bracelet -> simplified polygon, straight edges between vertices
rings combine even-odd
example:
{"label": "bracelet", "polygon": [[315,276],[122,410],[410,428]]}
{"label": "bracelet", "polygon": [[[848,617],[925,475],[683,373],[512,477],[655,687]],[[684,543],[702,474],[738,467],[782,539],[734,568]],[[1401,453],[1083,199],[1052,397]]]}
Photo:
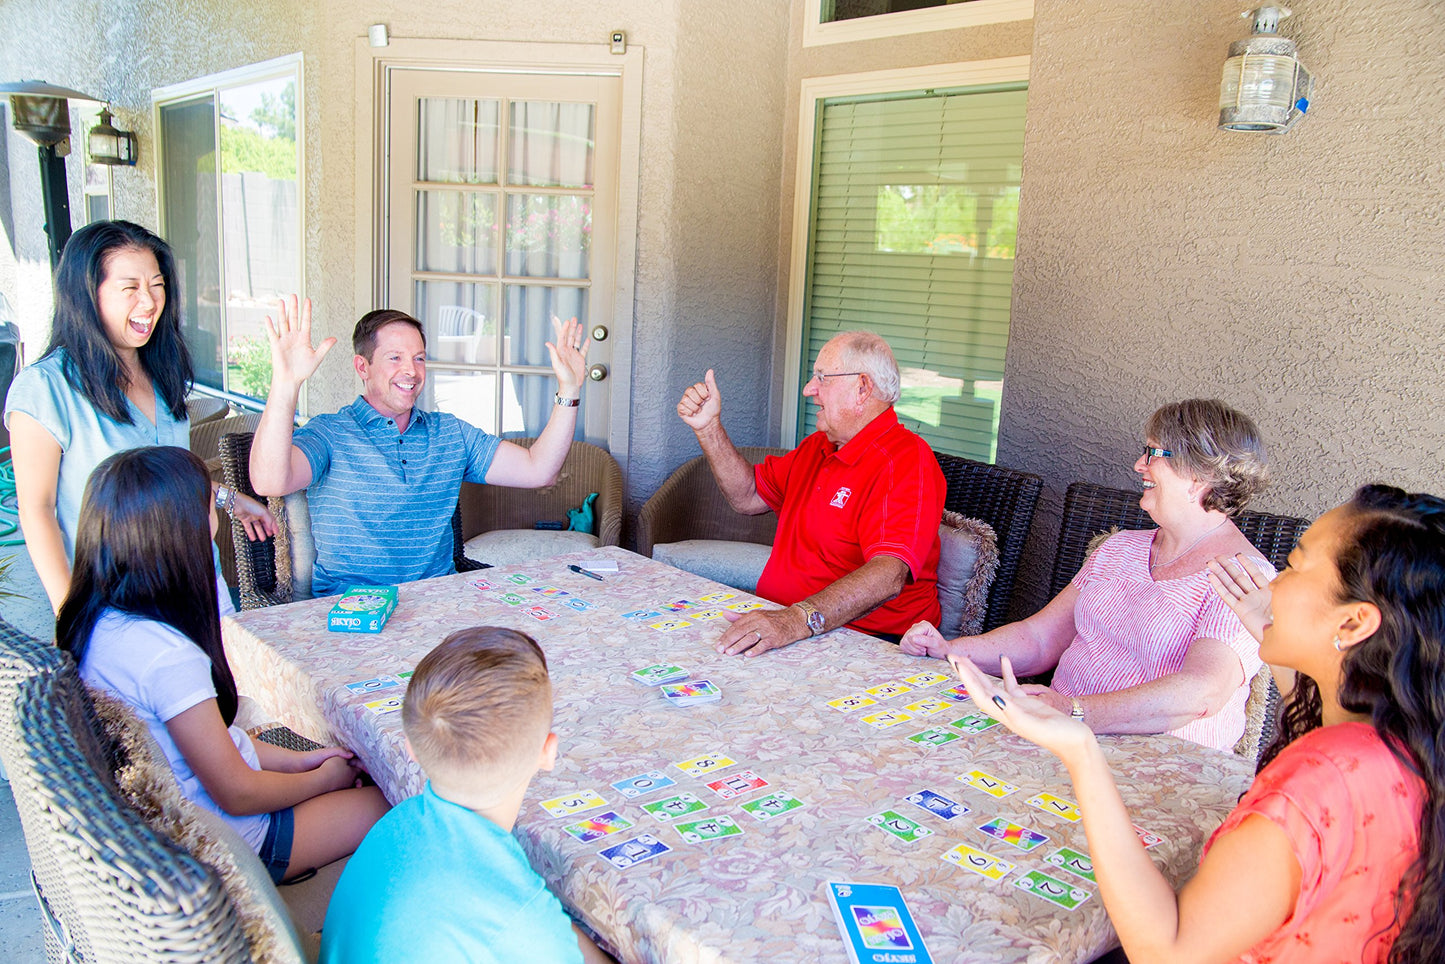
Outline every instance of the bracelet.
{"label": "bracelet", "polygon": [[223,485],[218,485],[214,497],[214,505],[217,510],[221,510],[226,508],[228,499],[231,498],[231,490],[227,487]]}
{"label": "bracelet", "polygon": [[576,398],[564,398],[559,393],[554,396],[554,402],[556,406],[575,408],[580,405],[580,397]]}
{"label": "bracelet", "polygon": [[228,516],[234,517],[235,513],[234,511],[237,494],[234,489],[228,489],[224,505],[224,509]]}
{"label": "bracelet", "polygon": [[1075,697],[1070,697],[1072,705],[1070,715],[1071,718],[1084,723],[1085,715],[1083,706],[1079,699]]}

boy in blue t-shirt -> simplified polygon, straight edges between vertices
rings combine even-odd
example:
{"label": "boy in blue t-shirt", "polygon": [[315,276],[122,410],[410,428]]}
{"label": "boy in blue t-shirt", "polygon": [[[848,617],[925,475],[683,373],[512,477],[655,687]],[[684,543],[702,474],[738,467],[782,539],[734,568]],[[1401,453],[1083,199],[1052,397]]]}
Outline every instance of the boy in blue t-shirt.
{"label": "boy in blue t-shirt", "polygon": [[422,794],[401,802],[373,827],[347,865],[332,896],[322,933],[321,964],[406,961],[449,962],[530,962],[567,964],[611,960],[577,929],[529,863],[511,832],[528,786],[539,769],[553,769],[558,739],[551,731],[552,698],[544,655],[532,638],[507,628],[479,627],[454,632],[417,664],[401,714],[410,749],[430,781]]}

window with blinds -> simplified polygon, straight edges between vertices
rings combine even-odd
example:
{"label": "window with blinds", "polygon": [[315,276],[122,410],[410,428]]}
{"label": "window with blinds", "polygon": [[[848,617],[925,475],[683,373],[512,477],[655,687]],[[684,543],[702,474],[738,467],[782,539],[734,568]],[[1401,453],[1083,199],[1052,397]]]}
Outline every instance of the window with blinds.
{"label": "window with blinds", "polygon": [[[822,345],[841,331],[865,329],[878,333],[892,345],[902,372],[902,396],[896,408],[901,419],[939,451],[991,462],[994,457],[1008,331],[1023,145],[1026,84],[955,89],[820,100],[816,129],[800,380],[806,380]],[[815,408],[804,398],[799,415],[800,437],[814,430]]]}

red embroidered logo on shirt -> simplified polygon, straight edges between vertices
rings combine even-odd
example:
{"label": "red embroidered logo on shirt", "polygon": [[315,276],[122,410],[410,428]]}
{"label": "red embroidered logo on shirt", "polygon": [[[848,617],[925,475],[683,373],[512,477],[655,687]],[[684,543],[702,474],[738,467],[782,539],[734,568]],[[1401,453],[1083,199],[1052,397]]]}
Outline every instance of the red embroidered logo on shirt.
{"label": "red embroidered logo on shirt", "polygon": [[851,488],[845,486],[839,488],[835,493],[830,503],[831,507],[843,508],[851,496]]}

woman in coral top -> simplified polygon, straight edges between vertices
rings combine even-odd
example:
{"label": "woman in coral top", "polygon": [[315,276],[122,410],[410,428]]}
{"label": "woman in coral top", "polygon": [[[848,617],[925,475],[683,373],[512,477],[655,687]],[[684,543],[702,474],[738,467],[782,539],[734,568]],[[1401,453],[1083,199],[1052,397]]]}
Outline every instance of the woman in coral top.
{"label": "woman in coral top", "polygon": [[1228,558],[1212,563],[1213,583],[1248,628],[1260,631],[1264,662],[1294,670],[1278,736],[1264,755],[1254,783],[1206,847],[1198,872],[1177,894],[1144,852],[1093,732],[1020,686],[1006,661],[1001,682],[985,676],[963,657],[954,664],[981,708],[1063,760],[1074,783],[1103,900],[1131,964],[1199,962],[1429,964],[1445,960],[1445,752],[1439,744],[1445,719],[1445,499],[1370,485],[1311,525],[1274,582]]}

